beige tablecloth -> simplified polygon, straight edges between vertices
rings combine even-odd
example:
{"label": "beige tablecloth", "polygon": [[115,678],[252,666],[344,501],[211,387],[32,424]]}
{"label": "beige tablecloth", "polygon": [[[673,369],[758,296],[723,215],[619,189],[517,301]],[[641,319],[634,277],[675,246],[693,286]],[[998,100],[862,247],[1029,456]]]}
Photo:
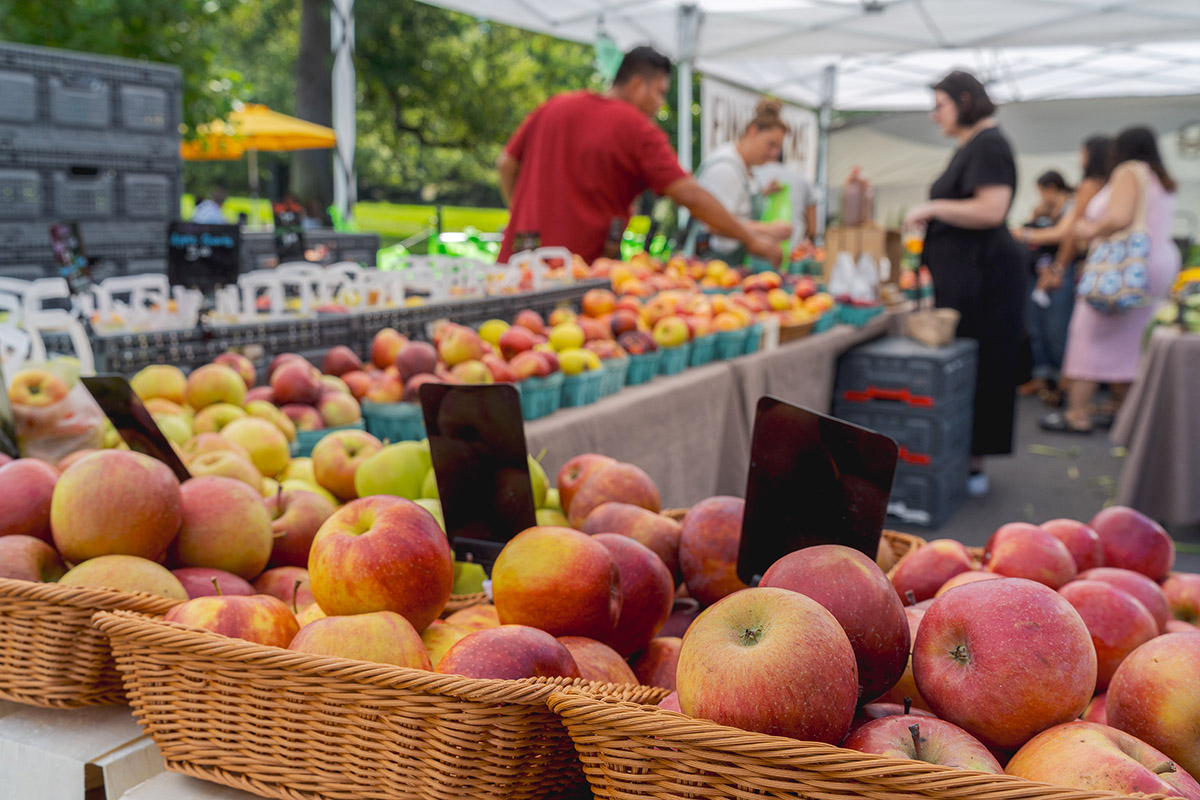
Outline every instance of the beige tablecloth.
{"label": "beige tablecloth", "polygon": [[714,494],[744,494],[755,408],[759,397],[767,393],[819,411],[829,410],[838,357],[851,347],[890,332],[897,333],[902,314],[888,314],[875,319],[860,331],[844,325],[764,352],[688,370],[676,376],[659,377],[644,385],[631,387],[589,406],[562,410],[544,418],[526,423],[527,446],[532,454],[547,451],[542,463],[552,481],[565,461],[582,452],[599,452],[642,467],[658,485],[664,507],[686,507]]}
{"label": "beige tablecloth", "polygon": [[1166,523],[1184,526],[1200,520],[1200,335],[1186,334],[1173,329],[1159,328],[1154,331],[1142,360],[1140,371],[1113,429],[1112,440],[1128,449],[1119,484],[1118,501]]}

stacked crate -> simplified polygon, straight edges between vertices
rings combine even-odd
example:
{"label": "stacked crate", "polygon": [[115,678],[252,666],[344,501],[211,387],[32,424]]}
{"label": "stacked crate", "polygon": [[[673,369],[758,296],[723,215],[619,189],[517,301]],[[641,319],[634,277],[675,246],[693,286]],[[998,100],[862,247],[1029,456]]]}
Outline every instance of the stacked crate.
{"label": "stacked crate", "polygon": [[178,216],[182,171],[178,142],[182,110],[182,81],[179,69],[161,64],[0,43],[0,275],[27,279],[57,275],[47,230],[53,222],[77,222],[87,255],[101,259],[96,277],[165,270],[167,223]]}
{"label": "stacked crate", "polygon": [[900,455],[889,505],[889,514],[905,522],[938,528],[965,498],[971,448],[977,361],[977,342],[961,339],[943,348],[931,348],[906,338],[886,338],[860,346],[843,355],[839,363],[833,410],[834,416],[894,438],[900,447]]}

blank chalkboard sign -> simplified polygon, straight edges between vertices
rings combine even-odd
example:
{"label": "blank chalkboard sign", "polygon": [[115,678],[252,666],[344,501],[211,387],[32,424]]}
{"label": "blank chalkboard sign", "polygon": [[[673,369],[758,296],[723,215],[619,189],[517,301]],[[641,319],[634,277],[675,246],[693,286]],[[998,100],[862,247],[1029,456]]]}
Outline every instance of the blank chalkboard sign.
{"label": "blank chalkboard sign", "polygon": [[168,226],[168,279],[170,284],[199,289],[211,294],[218,286],[236,284],[240,267],[240,228],[236,225],[218,225],[176,221]]}

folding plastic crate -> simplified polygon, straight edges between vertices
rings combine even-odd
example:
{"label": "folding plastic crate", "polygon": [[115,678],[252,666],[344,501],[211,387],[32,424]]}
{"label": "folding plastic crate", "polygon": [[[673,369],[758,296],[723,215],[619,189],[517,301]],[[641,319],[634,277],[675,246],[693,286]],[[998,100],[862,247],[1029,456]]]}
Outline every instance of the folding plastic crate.
{"label": "folding plastic crate", "polygon": [[945,347],[931,348],[906,338],[895,337],[881,339],[857,347],[843,355],[839,361],[834,402],[862,403],[882,401],[918,408],[952,408],[971,403],[975,390],[978,346],[974,340],[960,339]]}
{"label": "folding plastic crate", "polygon": [[833,416],[889,436],[914,457],[949,458],[957,459],[970,452],[973,428],[973,404],[968,402],[937,411],[913,409],[901,404],[878,402],[862,404],[839,402],[834,405]]}
{"label": "folding plastic crate", "polygon": [[148,219],[161,220],[164,224],[161,233],[165,240],[166,232],[165,223],[177,217],[180,192],[180,183],[178,171],[171,173],[126,173],[121,176],[121,187],[123,195],[121,208],[125,216],[130,219]]}
{"label": "folding plastic crate", "polygon": [[115,170],[89,165],[79,165],[64,169],[52,170],[53,202],[52,207],[56,218],[75,220],[111,219],[116,216],[116,177]]}
{"label": "folding plastic crate", "polygon": [[33,75],[4,70],[0,74],[0,121],[26,123],[32,123],[36,120],[37,108],[37,82]]}
{"label": "folding plastic crate", "polygon": [[44,175],[36,169],[0,169],[0,220],[34,220],[43,216],[45,198],[49,188],[44,182]]}
{"label": "folding plastic crate", "polygon": [[93,75],[76,74],[69,77],[52,77],[48,80],[50,121],[59,125],[104,129],[110,127],[113,121],[111,87],[109,83]]}
{"label": "folding plastic crate", "polygon": [[888,505],[888,515],[907,523],[933,528],[940,527],[965,500],[969,461],[969,455],[926,467],[902,462],[898,465]]}

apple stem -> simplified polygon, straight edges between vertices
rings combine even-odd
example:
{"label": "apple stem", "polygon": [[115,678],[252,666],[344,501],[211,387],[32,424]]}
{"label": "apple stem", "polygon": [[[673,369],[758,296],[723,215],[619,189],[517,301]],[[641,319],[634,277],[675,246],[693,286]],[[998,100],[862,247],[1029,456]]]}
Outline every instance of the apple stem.
{"label": "apple stem", "polygon": [[915,605],[916,601],[915,598],[915,594],[912,589],[905,592],[905,599],[908,605]]}
{"label": "apple stem", "polygon": [[904,715],[906,716],[910,715],[911,710],[913,702],[912,698],[907,696],[903,698]]}
{"label": "apple stem", "polygon": [[921,743],[920,732],[918,723],[915,723],[909,726],[909,730],[911,735],[914,746],[915,760],[922,760],[921,753]]}
{"label": "apple stem", "polygon": [[1159,775],[1177,772],[1175,765],[1170,761],[1165,761],[1152,769],[1152,772]]}
{"label": "apple stem", "polygon": [[215,589],[218,596],[222,596],[222,592],[217,578],[212,576],[211,581]]}
{"label": "apple stem", "polygon": [[298,613],[297,602],[297,598],[298,590],[303,580],[297,579],[294,583],[293,589],[292,608],[294,614]]}

